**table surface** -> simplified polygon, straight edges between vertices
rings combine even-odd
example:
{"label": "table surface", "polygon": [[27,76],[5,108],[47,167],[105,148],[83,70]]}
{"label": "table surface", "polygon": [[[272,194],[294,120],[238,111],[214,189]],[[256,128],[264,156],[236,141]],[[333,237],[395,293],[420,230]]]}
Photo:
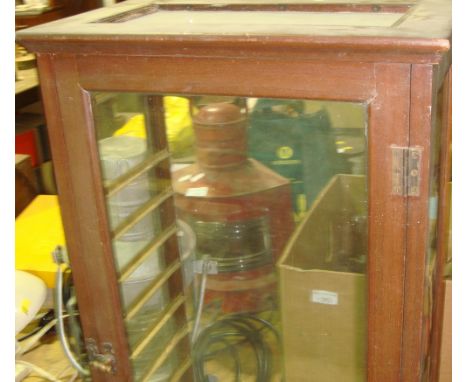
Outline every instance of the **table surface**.
{"label": "table surface", "polygon": [[[70,380],[75,373],[75,369],[71,366],[70,362],[66,359],[59,342],[55,335],[50,335],[50,342],[46,343],[41,343],[31,351],[19,357],[19,359],[33,364],[42,368],[46,371],[62,381],[66,382]],[[22,381],[27,382],[44,382],[48,380],[38,375],[36,372],[33,371]],[[79,376],[73,381],[78,382],[83,381]]]}

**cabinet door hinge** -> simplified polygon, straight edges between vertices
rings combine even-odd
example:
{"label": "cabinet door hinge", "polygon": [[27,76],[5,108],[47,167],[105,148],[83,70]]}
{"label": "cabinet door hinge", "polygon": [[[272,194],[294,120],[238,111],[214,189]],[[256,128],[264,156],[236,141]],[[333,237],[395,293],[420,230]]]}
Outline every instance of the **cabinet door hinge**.
{"label": "cabinet door hinge", "polygon": [[115,374],[116,370],[116,361],[114,353],[112,344],[107,342],[102,344],[102,353],[100,353],[96,342],[93,338],[87,338],[85,342],[90,366],[97,369],[110,374]]}
{"label": "cabinet door hinge", "polygon": [[421,181],[420,176],[420,172],[421,160],[423,148],[418,146],[408,147],[404,147],[393,145],[391,146],[392,158],[392,195],[411,196],[416,197],[420,195],[420,185]]}

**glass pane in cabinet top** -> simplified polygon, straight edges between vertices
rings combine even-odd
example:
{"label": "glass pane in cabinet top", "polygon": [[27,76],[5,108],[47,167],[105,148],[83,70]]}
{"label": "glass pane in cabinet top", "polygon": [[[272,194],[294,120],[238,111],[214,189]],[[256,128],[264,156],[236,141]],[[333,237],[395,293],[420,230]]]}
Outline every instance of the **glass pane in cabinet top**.
{"label": "glass pane in cabinet top", "polygon": [[356,103],[233,97],[167,95],[127,93],[92,93],[93,109],[110,231],[135,379],[139,381],[168,381],[181,375],[183,368],[192,369],[196,380],[241,381],[302,381],[306,376],[318,381],[366,381],[366,320],[367,200],[367,112],[364,104]]}
{"label": "glass pane in cabinet top", "polygon": [[[166,33],[175,31],[174,27],[184,28],[184,32],[200,32],[206,28],[223,28],[223,33],[238,30],[242,26],[244,32],[253,33],[263,33],[266,26],[275,28],[292,27],[298,28],[311,26],[318,27],[382,27],[386,28],[398,25],[411,9],[413,4],[398,2],[384,4],[360,3],[349,3],[344,1],[320,3],[315,0],[294,2],[290,1],[245,1],[239,2],[222,1],[202,2],[181,2],[175,1],[157,4],[146,4],[139,7],[132,7],[119,13],[92,20],[92,24],[114,24],[137,20],[140,27],[147,31],[156,24],[159,32]],[[125,25],[130,30],[132,26]],[[138,30],[131,30],[138,34]]]}

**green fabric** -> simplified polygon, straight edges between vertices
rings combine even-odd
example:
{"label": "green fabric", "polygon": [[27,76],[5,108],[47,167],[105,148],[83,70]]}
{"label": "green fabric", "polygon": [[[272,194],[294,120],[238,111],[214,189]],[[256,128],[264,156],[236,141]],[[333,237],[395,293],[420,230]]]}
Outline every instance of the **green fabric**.
{"label": "green fabric", "polygon": [[304,114],[304,102],[298,101],[261,99],[257,102],[250,115],[249,140],[249,155],[291,181],[293,203],[296,221],[300,220],[319,193],[339,168],[339,162],[331,129],[329,116],[327,111],[323,109],[311,114]]}

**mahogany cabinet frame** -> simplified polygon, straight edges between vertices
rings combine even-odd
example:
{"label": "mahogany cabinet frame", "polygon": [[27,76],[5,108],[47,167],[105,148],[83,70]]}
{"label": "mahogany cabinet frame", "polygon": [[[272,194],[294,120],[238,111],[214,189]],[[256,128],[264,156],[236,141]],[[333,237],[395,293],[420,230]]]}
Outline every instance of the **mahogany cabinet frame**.
{"label": "mahogany cabinet frame", "polygon": [[[306,49],[306,42],[290,42],[285,38],[261,44],[253,39],[249,45],[225,45],[226,41],[210,42],[219,48],[214,55],[209,41],[192,46],[183,55],[176,54],[178,41],[162,44],[152,53],[147,43],[142,42],[140,52],[136,44],[127,55],[118,53],[118,47],[87,50],[85,43],[52,51],[47,49],[47,43],[33,42],[38,49],[38,65],[68,250],[73,272],[84,335],[96,339],[97,343],[109,342],[113,344],[117,361],[117,374],[110,376],[96,369],[92,370],[93,381],[127,382],[132,380],[128,348],[112,251],[89,91],[136,92],[152,94],[221,95],[360,102],[366,105],[368,114],[368,192],[369,210],[368,297],[368,331],[367,354],[368,382],[419,381],[423,372],[423,302],[426,285],[425,276],[428,241],[428,216],[431,133],[435,127],[436,90],[443,84],[450,59],[439,51],[412,52],[404,50],[401,60],[357,46],[353,57],[351,48],[345,57],[327,49],[322,52]],[[392,195],[392,146],[422,146],[421,189],[418,198]]]}

